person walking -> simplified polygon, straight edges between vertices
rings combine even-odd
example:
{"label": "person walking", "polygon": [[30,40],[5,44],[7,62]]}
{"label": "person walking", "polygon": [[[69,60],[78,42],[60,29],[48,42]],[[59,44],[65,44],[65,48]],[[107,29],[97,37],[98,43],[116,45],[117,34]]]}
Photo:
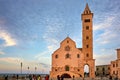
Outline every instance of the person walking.
{"label": "person walking", "polygon": [[57,79],[58,80],[60,80],[60,76],[58,74]]}
{"label": "person walking", "polygon": [[112,80],[112,76],[110,74],[109,80]]}
{"label": "person walking", "polygon": [[39,74],[37,80],[41,80],[41,76]]}
{"label": "person walking", "polygon": [[9,75],[5,76],[5,80],[8,80],[8,76]]}

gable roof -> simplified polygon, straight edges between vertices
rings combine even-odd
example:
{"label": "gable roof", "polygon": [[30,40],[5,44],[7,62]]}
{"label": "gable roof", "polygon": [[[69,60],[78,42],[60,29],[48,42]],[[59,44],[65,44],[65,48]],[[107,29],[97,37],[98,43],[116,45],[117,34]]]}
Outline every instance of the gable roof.
{"label": "gable roof", "polygon": [[75,45],[75,41],[73,41],[70,37],[66,37],[60,44],[60,45],[67,41],[70,41],[74,43]]}

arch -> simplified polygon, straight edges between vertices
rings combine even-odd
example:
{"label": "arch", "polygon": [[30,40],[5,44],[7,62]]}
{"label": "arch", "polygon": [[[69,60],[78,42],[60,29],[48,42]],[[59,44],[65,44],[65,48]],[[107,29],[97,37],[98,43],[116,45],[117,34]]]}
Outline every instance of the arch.
{"label": "arch", "polygon": [[89,70],[90,68],[88,64],[85,64],[84,67],[84,77],[89,77],[90,71]]}
{"label": "arch", "polygon": [[66,60],[68,58],[70,58],[70,54],[68,52],[65,56]]}
{"label": "arch", "polygon": [[69,74],[65,73],[61,75],[61,78],[71,78],[71,76]]}

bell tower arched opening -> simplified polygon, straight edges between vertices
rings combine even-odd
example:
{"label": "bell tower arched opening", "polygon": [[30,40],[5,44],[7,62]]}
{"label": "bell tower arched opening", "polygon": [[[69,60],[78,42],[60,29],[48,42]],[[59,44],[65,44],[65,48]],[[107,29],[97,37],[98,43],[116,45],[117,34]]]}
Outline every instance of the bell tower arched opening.
{"label": "bell tower arched opening", "polygon": [[90,70],[89,65],[86,64],[84,67],[84,77],[89,77],[90,71],[89,72],[89,68]]}

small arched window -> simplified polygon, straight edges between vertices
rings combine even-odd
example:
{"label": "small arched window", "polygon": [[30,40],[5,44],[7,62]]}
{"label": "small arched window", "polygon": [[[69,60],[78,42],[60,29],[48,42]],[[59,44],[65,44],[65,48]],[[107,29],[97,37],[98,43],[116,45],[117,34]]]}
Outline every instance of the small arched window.
{"label": "small arched window", "polygon": [[113,74],[115,74],[115,71],[113,71]]}
{"label": "small arched window", "polygon": [[97,68],[97,72],[99,69],[100,68]]}
{"label": "small arched window", "polygon": [[86,30],[89,30],[89,26],[86,26]]}
{"label": "small arched window", "polygon": [[70,58],[70,54],[68,52],[65,56],[65,58]]}
{"label": "small arched window", "polygon": [[89,57],[89,54],[87,52],[86,57]]}
{"label": "small arched window", "polygon": [[86,45],[86,48],[89,48],[89,45]]}
{"label": "small arched window", "polygon": [[54,70],[57,71],[57,69]]}
{"label": "small arched window", "polygon": [[116,62],[116,67],[118,67],[118,64]]}
{"label": "small arched window", "polygon": [[69,66],[67,64],[65,67],[65,71],[69,71]]}
{"label": "small arched window", "polygon": [[55,56],[56,60],[58,58],[58,54],[56,54]]}
{"label": "small arched window", "polygon": [[105,68],[102,68],[102,71],[105,71]]}
{"label": "small arched window", "polygon": [[113,64],[113,67],[115,67],[115,64]]}
{"label": "small arched window", "polygon": [[69,40],[67,40],[67,43],[69,43]]}
{"label": "small arched window", "polygon": [[77,54],[77,58],[80,58],[80,56],[81,55]]}
{"label": "small arched window", "polygon": [[86,36],[86,40],[90,39],[89,38],[89,36]]}
{"label": "small arched window", "polygon": [[115,73],[118,74],[118,71]]}

